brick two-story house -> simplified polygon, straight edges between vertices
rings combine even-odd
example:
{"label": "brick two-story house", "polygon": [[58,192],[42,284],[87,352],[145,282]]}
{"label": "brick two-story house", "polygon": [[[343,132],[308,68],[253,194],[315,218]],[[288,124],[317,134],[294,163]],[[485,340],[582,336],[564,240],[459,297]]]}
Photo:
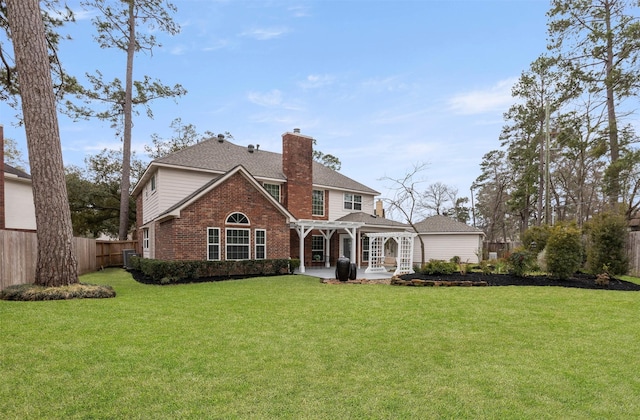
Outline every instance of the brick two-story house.
{"label": "brick two-story house", "polygon": [[[196,260],[260,259],[267,258],[301,258],[301,273],[307,266],[330,266],[343,254],[360,265],[367,264],[371,256],[370,241],[366,233],[377,233],[406,231],[406,225],[386,219],[375,212],[375,198],[378,192],[313,160],[313,139],[295,130],[282,135],[282,154],[261,150],[258,145],[238,146],[221,136],[207,140],[151,162],[132,192],[137,204],[137,232],[140,239],[137,252],[144,257],[161,259]],[[386,257],[395,252],[393,245],[387,245]]]}

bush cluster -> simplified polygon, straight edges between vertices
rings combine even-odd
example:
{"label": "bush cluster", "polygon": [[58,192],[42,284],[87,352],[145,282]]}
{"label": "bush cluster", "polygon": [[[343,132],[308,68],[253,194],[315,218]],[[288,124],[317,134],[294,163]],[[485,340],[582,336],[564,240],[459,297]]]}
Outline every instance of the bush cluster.
{"label": "bush cluster", "polygon": [[459,265],[454,262],[448,262],[441,260],[437,260],[431,259],[426,263],[419,267],[415,267],[414,270],[416,273],[428,275],[439,275],[452,274],[457,271]]}
{"label": "bush cluster", "polygon": [[534,254],[530,252],[523,248],[521,248],[513,251],[507,258],[507,264],[509,272],[514,275],[519,277],[523,277],[527,271],[529,271],[532,266]]}
{"label": "bush cluster", "polygon": [[552,277],[562,279],[566,279],[579,270],[582,264],[583,249],[580,230],[573,224],[559,224],[550,228],[550,234],[546,246],[546,254],[547,270]]}
{"label": "bush cluster", "polygon": [[111,298],[116,296],[115,290],[111,286],[105,285],[96,285],[81,283],[78,283],[67,286],[53,287],[47,287],[30,284],[26,284],[10,286],[0,291],[0,299],[4,300],[21,301],[34,301],[59,300],[89,298]]}
{"label": "bush cluster", "polygon": [[627,227],[626,219],[622,215],[607,213],[596,215],[585,227],[588,247],[587,256],[587,267],[592,274],[601,274],[605,272],[612,275],[627,274],[629,267],[629,260],[626,251]]}
{"label": "bush cluster", "polygon": [[155,284],[164,284],[181,283],[203,279],[220,279],[243,278],[257,276],[263,276],[278,275],[290,273],[301,264],[298,259],[280,259],[211,261],[199,260],[177,261],[161,260],[137,257],[130,258],[130,268],[143,274],[148,282]]}

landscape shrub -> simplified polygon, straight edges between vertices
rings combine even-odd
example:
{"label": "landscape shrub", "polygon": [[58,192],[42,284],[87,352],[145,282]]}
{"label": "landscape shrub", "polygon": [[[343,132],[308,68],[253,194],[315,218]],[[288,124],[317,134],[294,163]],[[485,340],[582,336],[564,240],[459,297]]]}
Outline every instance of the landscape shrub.
{"label": "landscape shrub", "polygon": [[[529,228],[523,233],[521,238],[522,242],[524,248],[530,251],[533,251],[537,254],[545,249],[550,232],[549,225],[542,225],[540,226],[534,226]],[[535,242],[535,248],[533,245]]]}
{"label": "landscape shrub", "polygon": [[202,260],[172,261],[135,257],[131,257],[130,264],[133,269],[143,274],[148,282],[155,284],[163,284],[182,283],[192,281],[201,281],[201,279],[226,279],[259,276],[279,275],[291,272],[290,264],[294,265],[296,260],[284,259],[210,261]]}
{"label": "landscape shrub", "polygon": [[580,268],[582,261],[583,249],[580,230],[576,227],[575,223],[569,224],[560,223],[550,228],[550,234],[546,244],[546,256],[547,270],[552,277],[563,279],[567,279]]}
{"label": "landscape shrub", "polygon": [[97,285],[82,283],[77,283],[71,285],[56,287],[49,287],[39,286],[32,284],[26,284],[10,286],[0,291],[0,299],[4,300],[19,301],[36,301],[77,299],[88,298],[111,298],[116,296],[115,290],[111,286],[105,285]]}
{"label": "landscape shrub", "polygon": [[456,271],[458,267],[456,263],[443,261],[444,260],[437,260],[431,259],[426,263],[421,266],[416,272],[423,274],[430,275],[435,275],[452,274]]}
{"label": "landscape shrub", "polygon": [[624,216],[613,213],[602,213],[592,218],[585,226],[585,231],[587,239],[587,266],[589,271],[593,274],[600,274],[605,272],[611,275],[623,275],[627,273],[629,269],[629,261],[626,250],[627,234],[627,222]]}
{"label": "landscape shrub", "polygon": [[518,248],[509,255],[507,259],[508,269],[509,273],[519,277],[523,277],[527,271],[529,271],[532,265],[533,261],[533,253],[524,248]]}

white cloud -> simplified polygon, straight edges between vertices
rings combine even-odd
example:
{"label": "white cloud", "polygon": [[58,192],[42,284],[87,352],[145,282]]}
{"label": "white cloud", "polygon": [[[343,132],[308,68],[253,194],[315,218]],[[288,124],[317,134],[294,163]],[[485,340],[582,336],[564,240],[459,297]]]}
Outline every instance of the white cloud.
{"label": "white cloud", "polygon": [[274,107],[282,105],[282,91],[275,89],[265,93],[255,92],[249,92],[248,96],[248,100],[253,103],[260,106],[267,107]]}
{"label": "white cloud", "polygon": [[173,47],[172,47],[170,51],[170,54],[175,55],[183,55],[187,52],[187,48],[183,45],[177,45]]}
{"label": "white cloud", "polygon": [[282,27],[275,27],[273,28],[256,28],[245,31],[240,34],[242,36],[252,38],[258,40],[268,40],[272,39],[277,38],[289,32],[288,28]]}
{"label": "white cloud", "polygon": [[310,8],[305,5],[296,5],[288,8],[288,10],[294,17],[298,18],[311,16],[309,9]]}
{"label": "white cloud", "polygon": [[305,89],[311,89],[318,88],[332,84],[335,79],[332,75],[323,75],[311,74],[306,77],[303,81],[299,82],[299,86]]}
{"label": "white cloud", "polygon": [[472,114],[480,114],[489,112],[504,111],[513,103],[513,99],[511,95],[512,86],[517,82],[517,78],[510,78],[500,81],[492,86],[485,89],[481,89],[455,95],[448,102],[450,110],[457,114],[469,115]]}

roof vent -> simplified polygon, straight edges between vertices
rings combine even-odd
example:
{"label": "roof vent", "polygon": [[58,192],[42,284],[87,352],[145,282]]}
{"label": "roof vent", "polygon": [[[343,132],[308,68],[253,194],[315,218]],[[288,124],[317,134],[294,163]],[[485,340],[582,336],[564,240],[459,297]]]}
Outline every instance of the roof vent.
{"label": "roof vent", "polygon": [[225,138],[224,134],[218,134],[217,139],[218,137],[218,142],[220,143],[224,142],[224,136]]}
{"label": "roof vent", "polygon": [[249,144],[248,147],[248,151],[249,153],[253,153],[254,151],[254,146],[253,144]]}
{"label": "roof vent", "polygon": [[300,128],[294,128],[293,131],[293,133],[299,134],[300,132]]}

